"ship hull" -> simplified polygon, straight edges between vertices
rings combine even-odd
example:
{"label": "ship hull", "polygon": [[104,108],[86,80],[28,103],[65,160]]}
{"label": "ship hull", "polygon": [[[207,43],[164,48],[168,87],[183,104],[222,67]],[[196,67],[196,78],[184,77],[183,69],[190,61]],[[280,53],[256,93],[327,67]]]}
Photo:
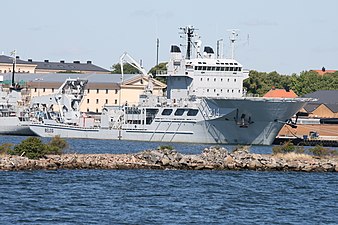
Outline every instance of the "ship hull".
{"label": "ship hull", "polygon": [[17,135],[30,136],[35,135],[31,130],[29,127],[29,123],[20,121],[18,117],[0,117],[0,135]]}
{"label": "ship hull", "polygon": [[[276,100],[261,98],[240,98],[236,99],[206,99],[203,108],[201,104],[198,108],[199,112],[194,118],[181,118],[156,116],[151,124],[147,125],[135,124],[125,124],[119,129],[107,129],[99,128],[95,129],[71,126],[49,123],[46,121],[42,124],[31,124],[30,129],[39,136],[46,137],[52,137],[58,135],[63,138],[80,138],[142,141],[167,142],[201,143],[214,144],[244,144],[271,145],[283,125],[283,122],[292,117],[307,102],[299,100]],[[208,111],[204,111],[207,105]]]}

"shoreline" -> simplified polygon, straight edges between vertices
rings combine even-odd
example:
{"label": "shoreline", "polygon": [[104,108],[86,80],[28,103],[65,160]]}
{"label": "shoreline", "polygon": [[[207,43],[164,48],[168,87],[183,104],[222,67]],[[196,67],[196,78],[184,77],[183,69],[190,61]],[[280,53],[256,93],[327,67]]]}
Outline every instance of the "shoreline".
{"label": "shoreline", "polygon": [[0,171],[44,170],[75,169],[109,169],[113,170],[126,169],[149,169],[164,170],[168,169],[175,170],[244,170],[267,171],[292,171],[315,172],[338,172],[338,157],[323,158],[302,154],[279,154],[275,155],[250,153],[244,150],[239,150],[232,152],[228,152],[225,148],[219,147],[211,147],[203,150],[202,154],[184,154],[180,153],[175,150],[164,149],[160,150],[148,150],[137,153],[129,154],[74,154],[48,155],[44,158],[36,160],[28,159],[27,157],[8,155],[0,155]]}

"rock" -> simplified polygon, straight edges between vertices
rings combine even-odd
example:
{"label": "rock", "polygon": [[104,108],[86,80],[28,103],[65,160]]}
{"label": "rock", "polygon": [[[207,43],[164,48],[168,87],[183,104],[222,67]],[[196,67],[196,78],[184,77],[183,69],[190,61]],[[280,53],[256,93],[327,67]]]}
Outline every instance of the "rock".
{"label": "rock", "polygon": [[256,159],[254,160],[252,160],[249,162],[247,167],[249,168],[247,169],[251,169],[253,170],[262,168],[262,164]]}

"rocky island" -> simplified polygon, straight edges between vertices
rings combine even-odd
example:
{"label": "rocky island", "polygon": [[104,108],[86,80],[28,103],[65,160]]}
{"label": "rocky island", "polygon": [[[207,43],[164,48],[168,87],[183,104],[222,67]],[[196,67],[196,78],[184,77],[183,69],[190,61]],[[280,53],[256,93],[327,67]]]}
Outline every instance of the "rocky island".
{"label": "rocky island", "polygon": [[137,153],[129,154],[73,154],[47,155],[39,159],[28,159],[27,157],[11,155],[0,155],[0,170],[4,171],[35,170],[81,169],[153,169],[164,170],[168,169],[173,170],[246,170],[269,171],[293,171],[316,172],[338,172],[338,159],[336,156],[332,157],[319,157],[310,155],[293,153],[283,154],[257,154],[251,153],[245,148],[240,148],[230,152],[226,149],[222,147],[217,146],[204,149],[201,154],[183,154],[173,149],[165,149],[148,150]]}

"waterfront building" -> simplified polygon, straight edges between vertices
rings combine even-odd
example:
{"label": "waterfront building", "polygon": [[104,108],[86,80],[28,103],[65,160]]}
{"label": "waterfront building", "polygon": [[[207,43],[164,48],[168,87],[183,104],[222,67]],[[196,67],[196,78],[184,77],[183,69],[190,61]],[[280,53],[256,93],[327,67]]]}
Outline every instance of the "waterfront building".
{"label": "waterfront building", "polygon": [[[46,73],[39,74],[35,73],[36,74],[16,74],[16,82],[18,82],[25,88],[21,91],[25,93],[26,102],[29,102],[33,97],[47,95],[55,93],[64,81],[68,78],[77,78],[88,79],[88,83],[85,92],[85,96],[80,106],[81,112],[101,113],[103,106],[108,105],[118,106],[124,104],[132,105],[137,103],[139,99],[139,95],[144,92],[145,87],[147,86],[149,82],[148,78],[138,74],[124,74],[123,79],[121,79],[121,74],[87,74],[61,73],[56,76],[55,74],[51,73],[46,74]],[[163,90],[167,86],[158,80],[152,79],[153,89],[153,94],[160,96],[163,96]],[[11,73],[4,74],[4,79],[5,83],[10,83],[11,75]]]}
{"label": "waterfront building", "polygon": [[[88,74],[97,73],[109,73],[110,71],[108,70],[93,64],[92,61],[87,61],[83,63],[79,61],[67,62],[65,60],[61,60],[58,62],[52,62],[47,59],[43,61],[36,61],[32,59],[28,59],[27,61],[23,60],[18,56],[15,56],[16,66],[15,72],[18,73],[71,73],[69,72],[76,73]],[[13,56],[0,55],[0,73],[5,73],[13,71]]]}

